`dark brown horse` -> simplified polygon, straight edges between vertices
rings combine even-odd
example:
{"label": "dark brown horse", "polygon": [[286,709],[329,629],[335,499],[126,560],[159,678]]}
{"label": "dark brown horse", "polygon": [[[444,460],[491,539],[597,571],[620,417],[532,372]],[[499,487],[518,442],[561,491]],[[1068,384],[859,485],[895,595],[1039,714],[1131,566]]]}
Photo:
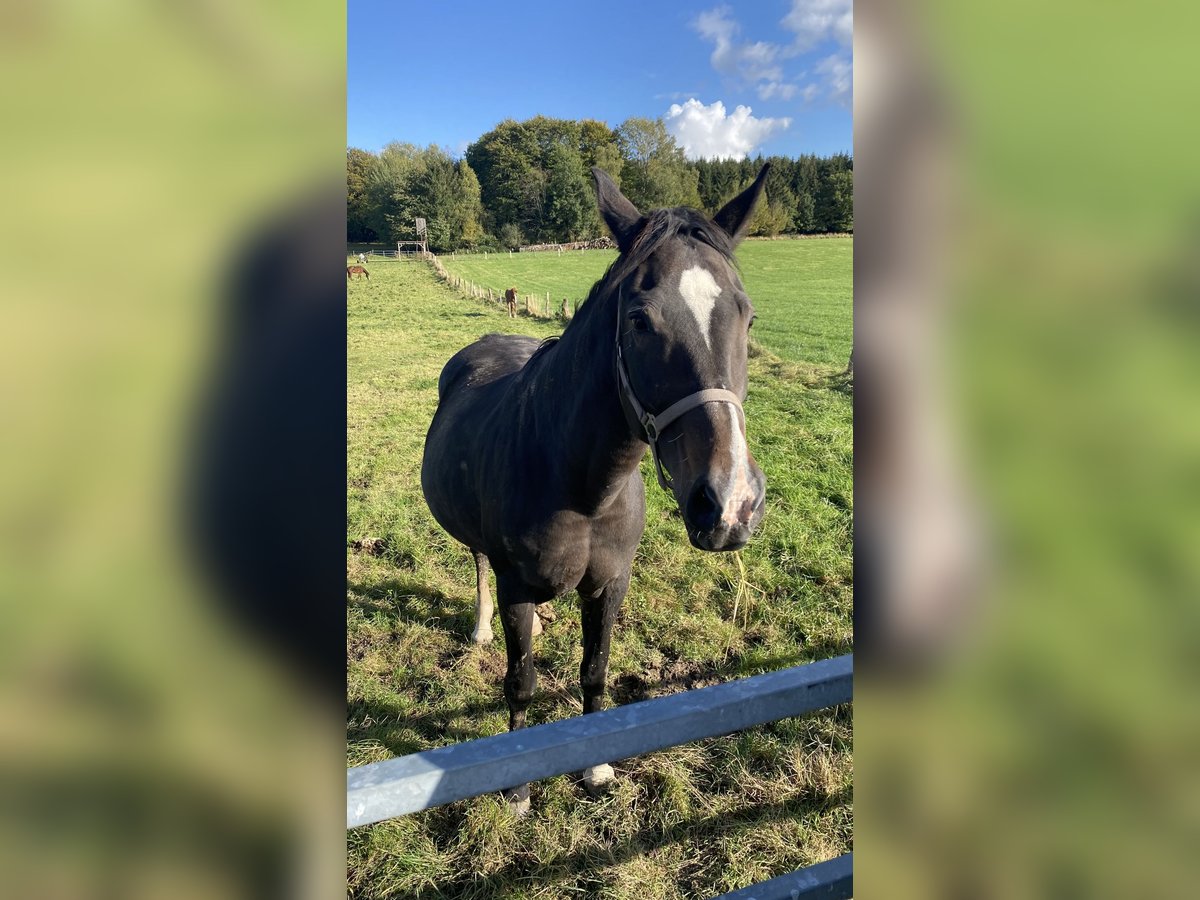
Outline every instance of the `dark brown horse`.
{"label": "dark brown horse", "polygon": [[510,318],[516,318],[516,307],[517,293],[515,287],[511,287],[506,290],[504,297],[507,302]]}
{"label": "dark brown horse", "polygon": [[354,275],[360,275],[364,277],[369,281],[370,277],[369,273],[366,268],[360,265],[351,265],[346,267],[348,281],[352,280]]}
{"label": "dark brown horse", "polygon": [[[765,478],[748,450],[742,405],[747,385],[747,334],[754,312],[733,264],[733,249],[747,227],[765,180],[765,166],[754,184],[710,219],[693,209],[679,208],[640,213],[601,170],[593,169],[600,210],[621,252],[556,341],[492,333],[459,352],[446,364],[439,381],[439,403],[427,437],[422,470],[423,491],[436,521],[473,552],[477,569],[476,643],[491,641],[493,608],[487,580],[488,563],[494,569],[508,659],[504,688],[512,730],[523,727],[535,686],[532,641],[537,606],[574,589],[582,600],[583,654],[580,675],[585,715],[601,708],[613,625],[630,582],[632,561],[644,527],[645,499],[639,463],[650,445],[660,485],[674,492],[690,542],[704,551],[737,550],[746,544],[763,513]],[[586,787],[597,790],[613,778],[611,766],[601,764],[583,773]],[[528,808],[528,784],[506,792],[519,812]]]}

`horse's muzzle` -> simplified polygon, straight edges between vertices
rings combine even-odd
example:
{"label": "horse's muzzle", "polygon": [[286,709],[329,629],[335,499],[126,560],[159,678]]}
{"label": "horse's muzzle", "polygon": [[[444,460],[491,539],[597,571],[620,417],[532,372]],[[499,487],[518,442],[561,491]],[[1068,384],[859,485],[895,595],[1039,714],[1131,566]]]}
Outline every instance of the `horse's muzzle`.
{"label": "horse's muzzle", "polygon": [[765,477],[755,466],[748,491],[741,491],[734,495],[722,495],[708,479],[702,477],[695,482],[681,507],[689,539],[694,546],[705,551],[735,551],[745,546],[762,517],[765,507]]}

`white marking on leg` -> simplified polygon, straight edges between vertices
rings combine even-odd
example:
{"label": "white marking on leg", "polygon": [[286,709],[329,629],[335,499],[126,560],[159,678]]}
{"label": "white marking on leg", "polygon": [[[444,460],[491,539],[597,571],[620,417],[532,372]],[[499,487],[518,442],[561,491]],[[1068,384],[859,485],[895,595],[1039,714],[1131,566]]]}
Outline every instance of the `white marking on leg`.
{"label": "white marking on leg", "polygon": [[679,291],[697,322],[707,347],[711,348],[710,327],[713,308],[721,290],[710,271],[700,266],[692,266],[682,273],[679,285]]}
{"label": "white marking on leg", "polygon": [[597,791],[602,790],[615,780],[615,772],[610,764],[602,764],[586,769],[582,774],[583,783],[591,791]]}
{"label": "white marking on leg", "polygon": [[476,644],[487,644],[493,640],[493,632],[491,624],[494,608],[487,577],[485,575],[477,581],[477,595],[475,611],[476,623],[472,638]]}
{"label": "white marking on leg", "polygon": [[738,514],[745,502],[754,500],[754,491],[751,483],[748,446],[741,428],[740,416],[733,404],[721,404],[728,412],[731,418],[730,433],[731,466],[727,490],[723,492],[724,500],[721,521],[730,527],[738,524]]}

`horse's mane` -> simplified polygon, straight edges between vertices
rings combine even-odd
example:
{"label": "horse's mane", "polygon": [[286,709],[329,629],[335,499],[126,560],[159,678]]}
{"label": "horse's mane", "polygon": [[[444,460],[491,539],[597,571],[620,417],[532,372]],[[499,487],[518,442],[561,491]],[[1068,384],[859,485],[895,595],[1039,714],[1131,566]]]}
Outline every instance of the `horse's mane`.
{"label": "horse's mane", "polygon": [[619,255],[595,284],[564,330],[564,335],[572,328],[583,327],[596,313],[594,308],[606,305],[596,301],[611,294],[613,289],[657,251],[668,241],[680,235],[688,235],[715,249],[733,266],[738,266],[734,254],[735,242],[727,233],[699,211],[685,207],[654,210],[645,216],[647,221],[628,250]]}
{"label": "horse's mane", "polygon": [[527,361],[527,365],[560,340],[560,336],[556,335],[545,338],[541,341],[535,349],[533,353]]}

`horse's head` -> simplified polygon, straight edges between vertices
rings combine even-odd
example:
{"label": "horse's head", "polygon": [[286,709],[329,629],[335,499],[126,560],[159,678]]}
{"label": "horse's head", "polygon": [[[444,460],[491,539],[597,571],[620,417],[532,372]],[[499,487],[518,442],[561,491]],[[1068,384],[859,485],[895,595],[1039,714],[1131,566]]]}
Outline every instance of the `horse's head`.
{"label": "horse's head", "polygon": [[622,253],[612,272],[617,312],[613,323],[619,391],[627,417],[653,449],[660,484],[674,491],[692,544],[706,551],[736,550],[745,545],[764,512],[765,478],[748,449],[742,405],[747,389],[747,342],[754,311],[733,263],[733,249],[746,231],[768,171],[765,166],[753,184],[711,218],[691,209],[677,208],[641,214],[601,169],[594,169],[599,208]]}

